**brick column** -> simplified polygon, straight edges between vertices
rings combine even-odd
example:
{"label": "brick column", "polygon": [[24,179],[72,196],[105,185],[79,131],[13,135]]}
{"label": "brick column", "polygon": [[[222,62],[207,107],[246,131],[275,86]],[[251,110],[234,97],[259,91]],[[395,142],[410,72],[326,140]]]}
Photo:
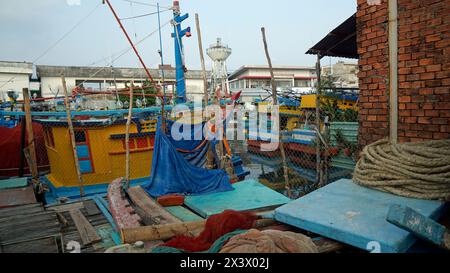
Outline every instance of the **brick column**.
{"label": "brick column", "polygon": [[[398,0],[399,23],[398,44],[399,49],[398,62],[398,97],[399,105],[398,134],[400,142],[418,141],[450,138],[450,0]],[[389,74],[388,41],[388,9],[387,0],[381,0],[381,5],[369,5],[367,0],[358,0],[357,23],[359,62],[360,69],[359,78],[360,89],[359,144],[365,145],[389,135]]]}

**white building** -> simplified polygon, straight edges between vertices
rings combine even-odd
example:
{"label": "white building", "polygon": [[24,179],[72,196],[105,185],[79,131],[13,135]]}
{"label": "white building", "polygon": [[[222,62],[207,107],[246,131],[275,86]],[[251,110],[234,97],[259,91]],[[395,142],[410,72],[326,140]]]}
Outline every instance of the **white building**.
{"label": "white building", "polygon": [[[95,90],[102,90],[119,88],[124,88],[125,84],[133,80],[136,86],[142,84],[147,78],[145,70],[140,68],[83,67],[69,66],[59,66],[37,65],[36,68],[37,75],[40,80],[42,95],[44,97],[53,97],[57,95],[63,95],[61,75],[64,74],[68,90],[71,90],[77,86],[81,86]],[[197,97],[203,97],[203,80],[201,71],[192,70],[186,73],[186,87],[188,100],[192,100]],[[165,83],[169,84],[167,92],[170,93],[175,89],[172,87],[176,85],[175,74],[175,69],[169,66],[164,66]],[[157,69],[149,69],[153,79],[159,83],[162,81],[161,70]]]}
{"label": "white building", "polygon": [[357,75],[359,70],[358,64],[348,63],[341,61],[337,62],[337,63],[330,66],[326,66],[322,67],[322,72],[321,72],[323,76],[331,76],[333,79],[333,83],[335,87],[342,88],[358,88],[359,84]]}
{"label": "white building", "polygon": [[[244,65],[229,76],[230,91],[233,92],[242,91],[241,97],[243,102],[250,102],[257,98],[264,98],[270,95],[265,89],[271,89],[271,83],[270,85],[271,76],[268,66],[248,65]],[[313,91],[313,89],[317,80],[315,68],[311,67],[291,66],[274,66],[273,68],[275,80],[277,86],[277,90],[289,89],[297,92],[298,93],[307,93]]]}
{"label": "white building", "polygon": [[23,99],[22,92],[22,88],[30,88],[30,79],[33,72],[33,67],[32,63],[22,62],[16,62],[0,61],[0,100],[7,101],[8,97],[7,92],[10,91],[14,91],[19,95],[19,99]]}

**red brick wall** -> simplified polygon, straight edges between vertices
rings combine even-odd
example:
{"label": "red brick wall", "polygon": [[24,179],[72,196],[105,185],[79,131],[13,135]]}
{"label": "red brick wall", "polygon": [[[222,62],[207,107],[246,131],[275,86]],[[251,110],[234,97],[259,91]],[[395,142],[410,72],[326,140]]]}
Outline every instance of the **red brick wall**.
{"label": "red brick wall", "polygon": [[[398,97],[399,105],[398,134],[400,142],[419,141],[430,139],[442,139],[450,137],[450,0],[398,0],[399,23],[398,83]],[[359,141],[362,146],[389,135],[389,92],[388,9],[387,0],[381,0],[381,5],[369,6],[366,0],[358,0],[357,23],[358,45],[360,72],[360,113],[359,117],[360,127]]]}

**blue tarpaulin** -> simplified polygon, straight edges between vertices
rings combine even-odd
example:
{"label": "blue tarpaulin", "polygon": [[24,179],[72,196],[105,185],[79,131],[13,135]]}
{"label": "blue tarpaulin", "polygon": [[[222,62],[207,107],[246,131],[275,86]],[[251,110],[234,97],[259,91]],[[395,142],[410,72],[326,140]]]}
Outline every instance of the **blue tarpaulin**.
{"label": "blue tarpaulin", "polygon": [[[206,151],[209,144],[201,138],[196,140],[175,140],[170,133],[165,134],[161,129],[161,121],[159,119],[155,139],[152,166],[150,180],[142,186],[147,193],[153,197],[157,197],[175,193],[187,195],[197,195],[227,191],[233,190],[228,174],[223,170],[216,169],[210,170],[202,168],[206,159]],[[191,125],[191,135],[197,134],[202,129],[202,125]],[[166,123],[166,128],[173,128],[173,122],[168,120]]]}

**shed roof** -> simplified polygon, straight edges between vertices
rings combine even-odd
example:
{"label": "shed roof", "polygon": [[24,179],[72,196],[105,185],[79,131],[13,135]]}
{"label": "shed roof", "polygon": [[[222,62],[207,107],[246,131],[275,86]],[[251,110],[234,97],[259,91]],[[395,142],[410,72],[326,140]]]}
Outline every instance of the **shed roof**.
{"label": "shed roof", "polygon": [[358,59],[359,57],[357,50],[356,19],[356,13],[349,18],[329,33],[319,42],[307,51],[306,54],[311,54],[325,56],[338,57]]}

